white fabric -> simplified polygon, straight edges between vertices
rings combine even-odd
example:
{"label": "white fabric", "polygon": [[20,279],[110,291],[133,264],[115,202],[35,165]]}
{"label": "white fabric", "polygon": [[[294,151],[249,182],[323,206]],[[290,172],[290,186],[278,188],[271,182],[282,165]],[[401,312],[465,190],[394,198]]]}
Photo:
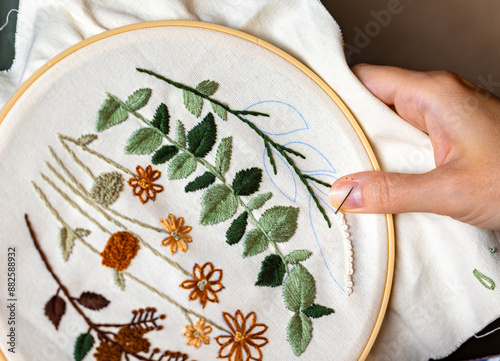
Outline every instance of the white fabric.
{"label": "white fabric", "polygon": [[[132,2],[123,0],[103,3],[87,1],[21,0],[16,43],[16,59],[12,70],[0,76],[0,105],[4,104],[20,85],[36,70],[56,54],[83,39],[108,29],[142,21],[169,19],[199,20],[216,23],[242,30],[272,43],[298,58],[323,78],[341,97],[352,111],[367,135],[384,171],[424,172],[434,167],[431,145],[425,136],[395,115],[364,88],[350,71],[344,59],[341,35],[337,25],[320,3],[312,0],[260,1],[176,1],[160,2],[152,1]],[[447,355],[469,337],[500,315],[500,299],[497,288],[493,291],[484,288],[471,273],[476,268],[499,283],[500,267],[496,254],[489,254],[489,247],[500,247],[498,234],[462,224],[447,218],[428,214],[407,214],[396,216],[397,255],[394,286],[390,306],[379,337],[369,358],[374,361],[391,360],[420,360]]]}

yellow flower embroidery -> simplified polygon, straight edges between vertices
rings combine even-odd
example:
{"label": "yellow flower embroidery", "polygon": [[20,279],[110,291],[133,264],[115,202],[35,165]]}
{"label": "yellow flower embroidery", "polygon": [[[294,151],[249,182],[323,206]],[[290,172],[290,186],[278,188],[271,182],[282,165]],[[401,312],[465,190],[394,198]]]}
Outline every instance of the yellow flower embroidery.
{"label": "yellow flower embroidery", "polygon": [[196,323],[194,327],[186,325],[185,330],[182,335],[188,339],[187,344],[189,346],[193,346],[197,349],[200,347],[202,342],[207,345],[211,342],[207,335],[212,332],[212,327],[208,325],[205,327],[205,319],[199,319]]}
{"label": "yellow flower embroidery", "polygon": [[162,246],[170,246],[170,251],[172,255],[176,253],[179,248],[182,252],[186,252],[188,248],[187,243],[192,242],[192,238],[187,234],[193,229],[189,226],[184,226],[184,220],[181,216],[177,219],[171,214],[169,214],[168,219],[160,219],[161,224],[170,235],[170,236],[161,241]]}

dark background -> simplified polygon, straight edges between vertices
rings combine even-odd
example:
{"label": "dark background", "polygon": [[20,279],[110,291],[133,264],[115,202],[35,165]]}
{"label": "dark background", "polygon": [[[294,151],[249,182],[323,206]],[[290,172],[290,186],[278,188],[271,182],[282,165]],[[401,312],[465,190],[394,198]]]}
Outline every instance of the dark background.
{"label": "dark background", "polygon": [[[15,31],[17,19],[17,12],[12,12],[9,17],[9,23],[3,29],[0,33],[0,70],[5,70],[11,67],[14,56],[14,45]],[[0,29],[6,23],[8,11],[12,9],[18,7],[19,0],[0,0]]]}

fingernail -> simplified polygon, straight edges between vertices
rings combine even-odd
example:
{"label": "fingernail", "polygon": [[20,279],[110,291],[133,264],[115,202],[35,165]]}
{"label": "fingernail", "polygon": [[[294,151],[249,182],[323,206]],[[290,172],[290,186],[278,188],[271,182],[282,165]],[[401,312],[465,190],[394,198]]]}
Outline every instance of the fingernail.
{"label": "fingernail", "polygon": [[361,188],[357,182],[343,182],[340,184],[332,188],[329,195],[330,201],[335,208],[339,207],[342,203],[342,208],[340,209],[347,210],[356,209],[362,207],[362,199]]}

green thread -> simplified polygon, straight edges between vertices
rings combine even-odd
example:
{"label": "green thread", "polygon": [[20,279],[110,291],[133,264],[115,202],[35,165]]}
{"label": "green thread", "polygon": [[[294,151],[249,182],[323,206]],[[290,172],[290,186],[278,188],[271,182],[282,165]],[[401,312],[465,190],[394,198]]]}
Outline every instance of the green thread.
{"label": "green thread", "polygon": [[286,272],[286,267],[281,257],[275,254],[271,254],[266,257],[263,261],[256,285],[259,286],[277,287],[282,285],[284,276]]}
{"label": "green thread", "polygon": [[175,156],[170,163],[168,169],[168,176],[170,180],[182,179],[187,177],[191,174],[196,170],[197,163],[195,158],[191,154],[187,153],[183,153]]}
{"label": "green thread", "polygon": [[78,336],[78,337],[75,343],[74,350],[74,360],[77,361],[81,361],[87,354],[92,348],[94,343],[94,339],[92,335],[89,333],[83,333]]}
{"label": "green thread", "polygon": [[232,184],[232,187],[236,196],[247,196],[252,194],[258,191],[262,180],[262,169],[254,167],[253,168],[242,170],[236,173],[235,177]]}
{"label": "green thread", "polygon": [[259,195],[252,199],[250,201],[248,204],[248,208],[251,210],[256,210],[260,208],[272,197],[272,193],[271,192],[267,192]]}
{"label": "green thread", "polygon": [[294,207],[274,206],[263,213],[259,222],[265,232],[273,242],[283,243],[288,241],[294,234],[298,226],[297,222],[299,209]]}
{"label": "green thread", "polygon": [[195,156],[201,158],[205,157],[212,149],[215,144],[217,135],[215,122],[212,113],[209,113],[206,117],[189,132],[187,136],[188,146],[188,150]]}
{"label": "green thread", "polygon": [[291,346],[295,356],[300,356],[306,349],[310,342],[312,338],[312,334],[313,328],[311,320],[307,316],[301,312],[296,312],[292,317],[289,322],[287,329],[287,338]]}
{"label": "green thread", "polygon": [[153,127],[154,127],[160,130],[163,134],[168,135],[170,126],[169,121],[170,121],[170,117],[169,113],[168,108],[164,103],[161,103],[156,110],[155,114],[151,123]]}
{"label": "green thread", "polygon": [[205,225],[213,225],[224,221],[232,217],[237,210],[238,202],[231,188],[224,184],[216,184],[203,193],[201,204],[202,208],[200,216],[200,224]]}
{"label": "green thread", "polygon": [[149,100],[151,96],[152,90],[148,88],[143,88],[145,89],[140,89],[136,91],[131,95],[127,98],[126,105],[129,107],[134,110],[137,110],[145,106]]}
{"label": "green thread", "polygon": [[494,290],[495,286],[495,284],[493,280],[489,277],[485,275],[476,269],[474,269],[473,272],[473,274],[484,287],[490,290]]}
{"label": "green thread", "polygon": [[[176,140],[179,145],[184,148],[186,148],[187,144],[185,130],[184,124],[179,120],[177,120],[176,135]],[[140,119],[144,121],[146,120],[144,119],[138,118]],[[134,115],[138,116],[135,114],[134,114]]]}
{"label": "green thread", "polygon": [[497,249],[493,247],[491,248],[490,249],[491,254],[492,253],[496,253]]}
{"label": "green thread", "polygon": [[307,250],[294,250],[289,254],[285,257],[284,262],[288,264],[295,265],[306,260],[311,257],[312,254],[313,253]]}
{"label": "green thread", "polygon": [[214,183],[216,179],[215,175],[210,172],[205,172],[203,175],[199,176],[194,180],[186,185],[185,189],[185,193],[192,192],[203,189],[208,187]]}
{"label": "green thread", "polygon": [[125,279],[123,273],[115,269],[113,271],[113,279],[115,283],[119,288],[121,291],[125,291],[126,287],[126,284]]}
{"label": "green thread", "polygon": [[62,253],[63,260],[68,261],[73,249],[75,239],[85,237],[92,233],[88,230],[78,228],[73,231],[73,230],[64,226],[60,229],[59,236],[59,242]]}
{"label": "green thread", "polygon": [[313,276],[309,273],[305,267],[300,264],[296,264],[292,269],[284,283],[283,291],[283,295],[286,307],[293,312],[298,312],[308,308],[313,304],[315,297],[316,290],[315,283]]}
{"label": "green thread", "polygon": [[162,142],[162,137],[154,129],[150,128],[140,128],[133,133],[127,141],[125,148],[125,154],[135,154],[140,155],[149,154],[155,151],[160,146]]}
{"label": "green thread", "polygon": [[[215,103],[211,102],[210,102],[212,109],[223,121],[227,121],[227,109]],[[227,105],[226,106],[227,108]]]}
{"label": "green thread", "polygon": [[106,99],[97,114],[96,129],[97,132],[101,132],[111,127],[119,124],[125,121],[128,117],[128,112],[118,103],[111,98],[108,94]]}
{"label": "green thread", "polygon": [[314,304],[302,311],[305,315],[311,318],[318,318],[332,314],[335,312],[333,309],[319,305],[315,304]]}
{"label": "green thread", "polygon": [[327,183],[316,178],[308,175],[304,175],[305,178],[308,179],[309,179],[317,183],[326,187],[331,187],[331,184]]}
{"label": "green thread", "polygon": [[172,145],[165,145],[156,151],[152,158],[152,163],[156,165],[165,163],[175,156],[178,152],[179,151],[177,147]]}
{"label": "green thread", "polygon": [[187,110],[197,117],[199,117],[201,114],[203,106],[203,99],[199,96],[191,92],[184,90],[183,92],[183,96],[184,104]]}
{"label": "green thread", "polygon": [[86,134],[81,136],[75,141],[82,146],[86,146],[98,139],[98,136],[94,134]]}
{"label": "green thread", "polygon": [[244,246],[243,257],[250,257],[258,254],[263,252],[267,250],[269,245],[269,238],[259,229],[253,229],[246,233],[244,242]]}
{"label": "green thread", "polygon": [[226,241],[229,245],[233,245],[239,242],[243,237],[245,233],[248,220],[248,212],[244,212],[234,220],[231,224],[226,233]]}
{"label": "green thread", "polygon": [[205,80],[201,82],[196,86],[196,90],[197,90],[207,96],[210,96],[214,94],[217,90],[219,86],[218,82],[207,80]]}
{"label": "green thread", "polygon": [[277,175],[277,166],[275,161],[274,158],[272,150],[268,142],[265,142],[265,147],[268,158],[272,166],[274,175]]}
{"label": "green thread", "polygon": [[90,197],[95,201],[103,206],[107,207],[117,201],[121,192],[123,188],[123,178],[121,174],[116,172],[112,172],[108,173],[104,173],[98,176],[95,181],[91,189],[90,193]]}
{"label": "green thread", "polygon": [[229,169],[232,153],[232,137],[226,137],[221,140],[217,149],[215,163],[215,168],[221,175],[225,175]]}

